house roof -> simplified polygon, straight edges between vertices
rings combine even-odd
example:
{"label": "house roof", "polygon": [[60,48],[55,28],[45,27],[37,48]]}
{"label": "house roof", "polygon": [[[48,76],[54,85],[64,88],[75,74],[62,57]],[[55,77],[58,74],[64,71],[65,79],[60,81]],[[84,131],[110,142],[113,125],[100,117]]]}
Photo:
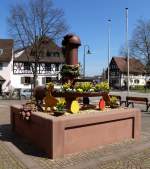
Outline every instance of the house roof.
{"label": "house roof", "polygon": [[[145,69],[144,65],[140,62],[140,60],[134,58],[130,58],[129,61],[129,69],[130,73],[145,73]],[[122,73],[127,73],[127,58],[125,57],[113,57],[112,59],[114,60],[117,66]]]}
{"label": "house roof", "polygon": [[0,54],[0,62],[9,62],[11,60],[12,56],[13,42],[13,40],[11,39],[0,39],[0,51],[1,49]]}
{"label": "house roof", "polygon": [[[54,56],[56,57],[52,56],[42,56],[39,60],[39,62],[44,62],[49,63],[47,62],[54,63],[64,63],[65,61],[65,60],[62,54],[59,55],[61,56]],[[28,60],[28,58],[25,51],[21,51],[19,56],[14,58],[14,61],[19,62],[29,62],[27,61],[32,62],[36,61],[35,60],[34,56],[32,56],[30,55]],[[18,53],[14,54],[17,55],[17,54]],[[28,50],[27,52],[29,52]]]}
{"label": "house roof", "polygon": [[[43,45],[45,46],[43,46],[46,52],[43,55],[39,60],[39,62],[58,63],[64,63],[65,61],[64,57],[62,53],[62,49],[58,46],[51,40],[49,40],[49,42],[45,44]],[[23,51],[19,50],[15,51],[15,54],[14,61],[21,62],[29,62],[27,61],[33,62],[35,61],[35,57],[30,53],[32,53],[31,51],[31,47],[29,47],[26,49],[21,50]],[[47,56],[47,52],[52,53],[52,56]],[[56,54],[57,55],[58,52],[59,54],[59,56],[53,56]],[[28,57],[29,55],[29,59]]]}

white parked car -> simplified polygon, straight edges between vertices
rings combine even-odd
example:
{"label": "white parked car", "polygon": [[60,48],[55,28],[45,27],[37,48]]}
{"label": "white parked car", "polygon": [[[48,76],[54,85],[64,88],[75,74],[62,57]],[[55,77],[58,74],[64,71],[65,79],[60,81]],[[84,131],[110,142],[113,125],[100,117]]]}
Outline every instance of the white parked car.
{"label": "white parked car", "polygon": [[21,99],[30,99],[31,97],[31,89],[21,89],[20,91],[20,95]]}

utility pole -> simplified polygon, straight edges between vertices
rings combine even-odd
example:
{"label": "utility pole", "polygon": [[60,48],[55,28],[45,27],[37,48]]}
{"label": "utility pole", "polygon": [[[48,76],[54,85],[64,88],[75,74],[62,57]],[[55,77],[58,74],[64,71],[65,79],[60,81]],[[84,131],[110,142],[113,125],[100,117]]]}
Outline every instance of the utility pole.
{"label": "utility pole", "polygon": [[130,77],[129,71],[130,67],[129,66],[129,59],[130,61],[129,55],[129,51],[128,38],[128,8],[125,8],[126,12],[126,45],[127,59],[127,90],[129,94],[129,75]]}

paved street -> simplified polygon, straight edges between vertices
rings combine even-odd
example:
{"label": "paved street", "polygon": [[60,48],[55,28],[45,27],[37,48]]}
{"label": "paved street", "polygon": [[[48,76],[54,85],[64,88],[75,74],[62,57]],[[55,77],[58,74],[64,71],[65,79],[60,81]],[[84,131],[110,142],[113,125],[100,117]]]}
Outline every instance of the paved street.
{"label": "paved street", "polygon": [[[142,112],[142,137],[140,142],[134,142],[134,140],[125,141],[122,143],[106,146],[108,147],[99,147],[98,149],[86,152],[76,154],[67,156],[62,159],[52,160],[48,159],[44,153],[40,151],[35,147],[27,141],[20,138],[13,133],[12,134],[11,129],[9,115],[9,105],[17,104],[21,104],[25,101],[0,101],[0,169],[43,169],[62,169],[60,168],[67,169],[150,169],[150,112]],[[143,96],[150,97],[149,94],[142,94],[132,93],[131,95],[138,96]],[[113,94],[121,94],[124,98],[127,93],[125,92],[113,92]],[[144,110],[146,108],[143,106],[139,106],[140,109]],[[90,100],[95,102],[97,98]]]}

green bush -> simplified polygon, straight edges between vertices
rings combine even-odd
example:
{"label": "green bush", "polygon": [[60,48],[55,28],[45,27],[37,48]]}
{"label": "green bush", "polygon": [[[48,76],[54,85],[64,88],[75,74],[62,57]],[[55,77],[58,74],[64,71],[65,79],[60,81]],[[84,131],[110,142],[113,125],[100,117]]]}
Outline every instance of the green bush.
{"label": "green bush", "polygon": [[93,84],[90,82],[79,82],[81,83],[77,83],[75,86],[75,88],[78,92],[79,89],[82,89],[84,93],[85,92],[89,91],[93,88]]}
{"label": "green bush", "polygon": [[131,90],[144,90],[144,86],[142,85],[137,85],[135,86],[131,86]]}
{"label": "green bush", "polygon": [[105,82],[97,83],[95,86],[95,91],[101,91],[108,92],[109,90],[109,85],[107,81],[103,81]]}
{"label": "green bush", "polygon": [[117,105],[117,99],[114,95],[113,97],[110,97],[110,107],[113,107]]}

